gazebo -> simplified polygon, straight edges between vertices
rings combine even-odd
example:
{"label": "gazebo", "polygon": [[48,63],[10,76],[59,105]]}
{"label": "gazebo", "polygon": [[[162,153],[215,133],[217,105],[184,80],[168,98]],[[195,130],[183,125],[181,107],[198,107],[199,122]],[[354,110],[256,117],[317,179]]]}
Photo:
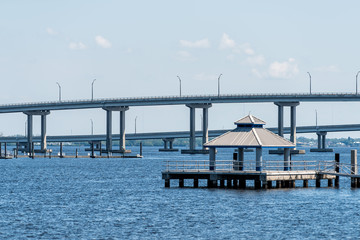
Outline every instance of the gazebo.
{"label": "gazebo", "polygon": [[286,171],[290,170],[290,149],[295,148],[295,144],[276,134],[262,127],[266,124],[263,120],[251,115],[249,115],[233,123],[237,126],[235,129],[215,138],[203,145],[209,149],[209,170],[214,171],[216,170],[216,148],[236,148],[238,151],[236,162],[234,164],[234,170],[243,171],[244,157],[244,148],[256,148],[256,171],[262,171],[262,152],[263,148],[284,148],[284,170]]}

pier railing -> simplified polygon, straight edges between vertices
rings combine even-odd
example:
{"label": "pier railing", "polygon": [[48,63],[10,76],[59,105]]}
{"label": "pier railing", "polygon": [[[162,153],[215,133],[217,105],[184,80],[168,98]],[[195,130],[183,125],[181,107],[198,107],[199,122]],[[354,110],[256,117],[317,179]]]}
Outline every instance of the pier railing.
{"label": "pier railing", "polygon": [[[197,172],[205,171],[209,171],[209,160],[165,160],[164,167],[166,171],[199,171]],[[242,170],[249,171],[256,169],[256,160],[247,160],[242,163],[232,160],[216,160],[214,167],[216,171],[238,171]],[[334,161],[325,161],[321,165],[318,161],[308,160],[303,160],[299,161],[292,161],[288,167],[288,169],[293,171],[308,170],[324,170],[330,170],[330,168],[333,172],[335,168]],[[278,160],[270,160],[268,161],[263,161],[261,167],[263,171],[284,171],[284,161]]]}

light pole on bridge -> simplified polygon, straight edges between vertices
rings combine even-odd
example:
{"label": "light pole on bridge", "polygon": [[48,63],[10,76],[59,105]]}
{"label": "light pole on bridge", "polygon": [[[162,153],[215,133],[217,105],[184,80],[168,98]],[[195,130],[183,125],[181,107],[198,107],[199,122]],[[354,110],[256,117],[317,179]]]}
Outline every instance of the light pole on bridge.
{"label": "light pole on bridge", "polygon": [[179,79],[180,89],[180,98],[182,94],[181,93],[181,79],[178,75],[177,78]]}
{"label": "light pole on bridge", "polygon": [[93,92],[94,88],[94,83],[96,80],[95,78],[92,82],[92,91],[91,100],[93,101],[94,96]]}
{"label": "light pole on bridge", "polygon": [[312,84],[311,80],[311,76],[309,72],[307,72],[309,76],[310,80],[310,94],[312,94],[311,86]]}
{"label": "light pole on bridge", "polygon": [[218,78],[218,97],[220,97],[220,79],[222,75],[221,73]]}
{"label": "light pole on bridge", "polygon": [[358,94],[358,76],[360,72],[359,70],[356,75],[356,94]]}
{"label": "light pole on bridge", "polygon": [[59,83],[57,82],[55,83],[58,85],[59,91],[59,102],[61,102],[61,87]]}

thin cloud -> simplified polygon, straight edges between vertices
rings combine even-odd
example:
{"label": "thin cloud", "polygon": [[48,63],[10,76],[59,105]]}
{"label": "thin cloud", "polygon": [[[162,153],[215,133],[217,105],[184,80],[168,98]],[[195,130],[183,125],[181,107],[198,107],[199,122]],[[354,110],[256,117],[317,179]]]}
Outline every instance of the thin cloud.
{"label": "thin cloud", "polygon": [[220,43],[219,48],[221,49],[234,48],[236,45],[235,41],[229,37],[229,35],[225,33],[223,33]]}
{"label": "thin cloud", "polygon": [[208,48],[210,47],[210,43],[208,39],[201,39],[203,40],[192,41],[194,42],[185,40],[180,40],[180,44],[182,47],[195,48]]}
{"label": "thin cloud", "polygon": [[252,56],[247,58],[246,62],[251,65],[263,65],[265,61],[265,59],[263,55],[258,55],[256,56]]}
{"label": "thin cloud", "polygon": [[103,37],[99,35],[95,37],[95,40],[98,45],[103,48],[111,48],[112,44],[106,39]]}
{"label": "thin cloud", "polygon": [[290,58],[287,61],[281,62],[276,61],[270,64],[268,71],[269,75],[274,78],[280,78],[287,79],[292,77],[298,73],[299,71],[298,66],[295,60],[296,59]]}
{"label": "thin cloud", "polygon": [[72,42],[69,44],[69,48],[73,50],[82,50],[86,49],[86,45],[84,43],[80,42]]}
{"label": "thin cloud", "polygon": [[186,61],[193,61],[194,59],[194,57],[187,51],[178,51],[177,53],[177,57],[179,60]]}
{"label": "thin cloud", "polygon": [[48,34],[53,36],[58,35],[58,32],[53,29],[49,27],[45,29],[47,30],[46,31]]}

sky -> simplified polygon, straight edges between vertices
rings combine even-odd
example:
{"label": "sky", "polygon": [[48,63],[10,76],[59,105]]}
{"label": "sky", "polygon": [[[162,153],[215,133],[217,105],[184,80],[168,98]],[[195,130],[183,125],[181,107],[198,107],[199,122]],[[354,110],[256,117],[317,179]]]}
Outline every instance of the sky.
{"label": "sky", "polygon": [[[57,101],[59,97],[57,82],[61,85],[63,100],[91,99],[91,84],[94,79],[94,98],[111,98],[153,96],[170,96],[180,94],[178,75],[182,81],[182,95],[217,94],[218,78],[221,73],[220,94],[265,93],[309,93],[309,72],[312,77],[312,92],[356,92],[356,74],[360,69],[360,32],[358,28],[360,21],[360,1],[279,1],[229,1],[158,1],[88,1],[5,0],[0,2],[0,104],[15,103]],[[159,107],[132,107],[126,114],[126,132],[134,132],[137,116],[137,132],[179,131],[189,129],[189,109],[184,106],[163,106]],[[91,130],[91,118],[94,123],[94,134],[105,133],[105,111],[100,109],[88,110],[52,111],[48,118],[47,135],[76,134],[89,134]],[[315,125],[315,111],[318,111],[318,125],[360,123],[359,103],[301,103],[297,110],[297,126]],[[209,129],[225,129],[234,127],[233,122],[250,113],[266,121],[268,127],[277,126],[277,107],[271,103],[252,104],[215,104],[209,111]],[[21,113],[0,115],[0,133],[5,135],[24,134],[26,116]],[[347,133],[330,133],[328,137],[360,137],[360,132]],[[114,112],[113,133],[119,133],[119,114]],[[34,117],[34,134],[40,134],[40,117]],[[196,128],[200,130],[201,110],[196,111]],[[285,110],[285,125],[289,126],[289,109]],[[308,134],[303,136],[316,138],[316,134]]]}

